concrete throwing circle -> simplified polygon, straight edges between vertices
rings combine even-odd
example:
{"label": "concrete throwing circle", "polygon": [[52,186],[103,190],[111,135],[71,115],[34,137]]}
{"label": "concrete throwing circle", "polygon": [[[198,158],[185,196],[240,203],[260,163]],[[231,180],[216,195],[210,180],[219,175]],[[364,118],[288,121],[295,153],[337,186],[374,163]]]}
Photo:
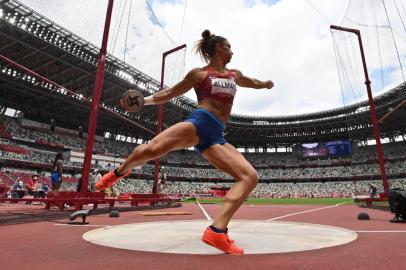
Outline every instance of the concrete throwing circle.
{"label": "concrete throwing circle", "polygon": [[[241,247],[245,250],[245,254],[264,254],[312,250],[341,245],[354,241],[358,237],[355,232],[342,228],[324,225],[275,221],[234,220],[229,224],[229,235]],[[221,254],[221,252],[203,243],[201,237],[204,230],[211,223],[207,221],[195,220],[191,221],[174,221],[139,223],[105,227],[92,230],[85,233],[82,238],[92,243],[105,246],[130,250],[183,254]]]}

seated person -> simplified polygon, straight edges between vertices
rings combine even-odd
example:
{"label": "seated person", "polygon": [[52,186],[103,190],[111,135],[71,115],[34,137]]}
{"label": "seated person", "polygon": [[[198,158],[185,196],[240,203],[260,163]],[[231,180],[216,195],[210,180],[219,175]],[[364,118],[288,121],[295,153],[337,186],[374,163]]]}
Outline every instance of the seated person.
{"label": "seated person", "polygon": [[11,194],[11,198],[17,198],[15,199],[23,198],[26,193],[26,190],[24,182],[18,177],[14,184],[13,183]]}
{"label": "seated person", "polygon": [[36,197],[39,198],[45,198],[46,196],[46,192],[48,192],[44,189],[47,189],[46,184],[47,183],[43,183],[39,181],[38,182],[37,187],[36,191],[37,191]]}
{"label": "seated person", "polygon": [[42,189],[46,195],[47,192],[48,194],[49,189],[49,185],[48,184],[44,182],[42,185]]}
{"label": "seated person", "polygon": [[370,194],[370,198],[377,198],[377,189],[374,185],[370,184],[369,192]]}
{"label": "seated person", "polygon": [[100,169],[95,169],[93,172],[91,179],[89,185],[90,183],[89,189],[88,187],[88,191],[93,192],[95,192],[96,191],[95,186],[95,184],[99,181],[102,176],[99,170]]}
{"label": "seated person", "polygon": [[35,198],[45,198],[45,193],[42,189],[42,185],[39,183],[37,175],[33,175],[31,179],[26,183],[26,187],[28,194],[29,195],[34,197]]}

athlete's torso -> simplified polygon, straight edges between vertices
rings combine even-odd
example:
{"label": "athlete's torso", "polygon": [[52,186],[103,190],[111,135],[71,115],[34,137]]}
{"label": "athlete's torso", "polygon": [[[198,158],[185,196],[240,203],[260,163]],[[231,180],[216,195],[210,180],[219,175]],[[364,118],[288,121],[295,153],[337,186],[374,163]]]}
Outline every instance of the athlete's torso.
{"label": "athlete's torso", "polygon": [[206,75],[202,81],[194,88],[197,96],[198,102],[199,107],[202,107],[210,111],[216,115],[222,122],[226,123],[230,115],[233,102],[236,92],[236,76],[234,72],[227,70],[226,72],[222,73],[212,70],[209,66],[205,71]]}

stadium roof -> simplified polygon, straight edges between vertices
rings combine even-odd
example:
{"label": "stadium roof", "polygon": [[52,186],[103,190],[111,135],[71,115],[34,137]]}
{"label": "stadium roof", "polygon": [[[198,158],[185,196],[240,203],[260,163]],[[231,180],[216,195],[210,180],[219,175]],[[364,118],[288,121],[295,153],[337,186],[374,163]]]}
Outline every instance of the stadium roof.
{"label": "stadium roof", "polygon": [[[25,118],[48,123],[52,117],[57,125],[72,129],[82,126],[87,127],[89,105],[84,99],[91,99],[94,86],[99,48],[65,29],[15,0],[0,1],[0,54],[46,78],[62,86],[55,86],[0,59],[0,105],[17,109],[23,112]],[[239,147],[270,147],[307,142],[339,140],[344,139],[365,140],[373,138],[368,102],[364,101],[350,106],[314,113],[290,116],[267,117],[240,115],[232,115],[226,129],[226,139]],[[155,132],[157,120],[157,106],[147,106],[140,114],[129,114],[122,111],[117,105],[122,94],[129,88],[138,89],[146,95],[159,91],[160,83],[142,72],[111,55],[107,55],[105,77],[100,106],[114,111]],[[107,131],[151,140],[153,134],[101,109],[98,124],[97,134],[102,134]],[[195,102],[185,97],[179,97],[164,105],[164,128],[179,122],[196,107]],[[406,99],[406,85],[402,84],[375,98],[379,120],[381,118]],[[381,123],[381,132],[383,137],[406,134],[406,106],[401,106]]]}

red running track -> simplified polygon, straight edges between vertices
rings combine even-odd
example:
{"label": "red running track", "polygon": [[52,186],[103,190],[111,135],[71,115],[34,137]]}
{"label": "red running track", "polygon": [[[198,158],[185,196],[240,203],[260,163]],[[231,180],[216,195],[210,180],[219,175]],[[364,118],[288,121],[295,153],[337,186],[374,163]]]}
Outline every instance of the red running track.
{"label": "red running track", "polygon": [[[178,270],[187,269],[231,269],[235,270],[246,269],[307,269],[316,270],[339,269],[404,269],[406,265],[406,224],[393,224],[388,221],[393,217],[390,213],[378,210],[361,208],[343,205],[290,216],[278,220],[282,221],[301,222],[331,225],[356,231],[359,235],[357,240],[345,245],[317,250],[288,253],[234,256],[226,255],[185,255],[144,252],[110,248],[89,243],[82,239],[83,233],[98,227],[70,226],[59,226],[52,222],[42,222],[0,227],[1,231],[0,237],[1,241],[0,251],[1,257],[0,269],[53,269],[57,270],[70,269],[98,269],[102,270],[107,269],[138,269],[159,270],[174,269]],[[198,206],[194,204],[187,204],[173,211],[188,211],[194,214],[185,216],[162,216],[148,217],[140,215],[139,212],[122,212],[120,218],[108,218],[107,214],[91,216],[87,219],[91,225],[114,225],[152,221],[206,219]],[[265,220],[296,213],[326,207],[324,206],[304,206],[294,205],[278,206],[270,205],[254,206],[244,205],[235,215],[235,219]],[[213,217],[218,209],[219,205],[203,205],[209,215]],[[362,221],[356,219],[358,212],[367,212],[372,220]],[[392,231],[390,232],[372,232],[374,231]]]}

